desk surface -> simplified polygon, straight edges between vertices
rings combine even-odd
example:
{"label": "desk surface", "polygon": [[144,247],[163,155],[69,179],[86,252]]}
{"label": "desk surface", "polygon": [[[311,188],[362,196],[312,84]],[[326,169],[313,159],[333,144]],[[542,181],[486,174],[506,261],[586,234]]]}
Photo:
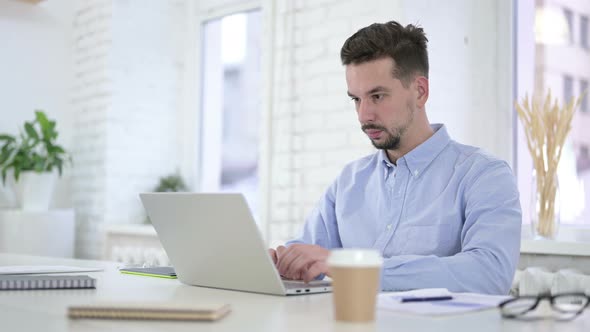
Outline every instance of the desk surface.
{"label": "desk surface", "polygon": [[[86,273],[98,279],[97,290],[0,291],[0,322],[3,331],[142,331],[344,331],[451,331],[455,332],[516,331],[590,331],[590,312],[585,313],[571,322],[555,322],[550,320],[530,322],[503,320],[496,309],[458,316],[428,317],[408,315],[378,310],[376,322],[368,324],[356,324],[338,323],[333,320],[331,294],[325,294],[285,297],[194,287],[181,284],[178,280],[119,274],[116,263],[0,254],[0,265],[65,265],[103,267],[105,272]],[[219,322],[171,322],[96,320],[69,320],[66,315],[68,305],[97,301],[152,301],[230,303],[233,311]]]}

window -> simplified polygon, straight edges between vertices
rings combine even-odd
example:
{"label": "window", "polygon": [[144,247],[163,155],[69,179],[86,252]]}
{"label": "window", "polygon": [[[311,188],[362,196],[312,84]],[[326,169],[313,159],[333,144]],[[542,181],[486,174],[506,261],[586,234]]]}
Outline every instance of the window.
{"label": "window", "polygon": [[590,91],[588,91],[588,81],[586,80],[581,80],[580,83],[580,94],[586,94],[582,100],[581,103],[580,107],[580,111],[586,113],[588,112],[588,97],[587,95]]}
{"label": "window", "polygon": [[[556,0],[548,4],[546,2],[522,1],[515,2],[518,7],[517,28],[517,97],[519,101],[527,94],[542,93],[550,89],[560,103],[577,97],[587,88],[590,80],[589,52],[580,52],[579,48],[568,47],[573,41],[573,17],[580,17],[580,25],[586,26],[580,30],[580,43],[587,45],[588,18],[581,13],[590,13],[590,1],[577,2],[575,12],[562,6],[570,2],[566,0]],[[590,115],[586,98],[582,102],[572,121],[572,128],[563,148],[558,171],[561,208],[561,223],[567,225],[590,225],[590,159],[587,154],[590,143]],[[516,141],[516,156],[517,174],[520,192],[524,223],[530,223],[532,162],[526,143],[526,138],[519,120]]]}
{"label": "window", "polygon": [[247,11],[204,22],[203,29],[201,82],[200,175],[200,190],[208,192],[238,192],[243,193],[254,215],[256,216],[258,192],[258,171],[259,121],[261,109],[260,77],[261,69],[261,16],[260,11]]}
{"label": "window", "polygon": [[569,36],[569,43],[572,44],[573,44],[574,40],[573,33],[573,22],[574,16],[572,10],[568,9],[569,8],[564,8],[564,16],[565,16],[568,28]]}
{"label": "window", "polygon": [[572,77],[568,75],[564,75],[563,78],[563,97],[562,101],[567,102],[569,102],[573,96],[573,79]]}
{"label": "window", "polygon": [[580,44],[582,48],[587,50],[590,49],[590,46],[588,40],[588,17],[584,15],[583,14],[580,18]]}
{"label": "window", "polygon": [[590,153],[588,145],[582,145],[581,147],[580,145],[580,150],[579,155],[577,159],[577,169],[578,173],[585,173],[589,171],[590,171]]}

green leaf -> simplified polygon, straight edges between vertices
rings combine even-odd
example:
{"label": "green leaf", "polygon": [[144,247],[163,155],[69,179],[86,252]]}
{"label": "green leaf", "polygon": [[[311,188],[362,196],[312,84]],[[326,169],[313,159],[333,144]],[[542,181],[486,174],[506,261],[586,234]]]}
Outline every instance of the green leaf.
{"label": "green leaf", "polygon": [[44,139],[48,140],[49,141],[54,140],[56,139],[58,134],[57,133],[55,129],[56,126],[55,121],[49,121],[47,125],[41,127],[43,134]]}
{"label": "green leaf", "polygon": [[10,155],[8,151],[2,151],[4,152],[0,153],[0,165],[3,165],[5,163],[9,156]]}
{"label": "green leaf", "polygon": [[8,151],[11,144],[11,142],[7,142],[2,146],[2,150],[3,152]]}
{"label": "green leaf", "polygon": [[13,142],[15,141],[15,137],[10,135],[4,134],[0,134],[0,140],[8,141],[7,142],[7,143],[9,142]]}
{"label": "green leaf", "polygon": [[62,147],[54,145],[48,147],[48,152],[51,154],[58,154],[65,153],[64,149]]}
{"label": "green leaf", "polygon": [[26,132],[28,136],[36,141],[40,140],[39,139],[39,136],[32,123],[28,122],[25,122],[25,125],[24,125]]}
{"label": "green leaf", "polygon": [[40,173],[44,171],[46,166],[46,162],[45,159],[38,155],[37,154],[34,158],[33,163],[34,161],[34,165],[33,167],[34,171]]}
{"label": "green leaf", "polygon": [[15,181],[19,182],[18,181],[20,176],[20,172],[21,172],[20,168],[16,167],[15,167],[14,171],[14,175]]}
{"label": "green leaf", "polygon": [[19,149],[15,149],[11,151],[8,157],[5,161],[8,164],[12,164],[17,156],[19,152]]}
{"label": "green leaf", "polygon": [[53,139],[57,139],[58,135],[58,133],[56,130],[56,122],[54,121],[50,121],[49,124],[48,129],[47,127],[48,132],[48,136],[52,138]]}
{"label": "green leaf", "polygon": [[36,117],[36,121],[39,122],[40,125],[42,129],[51,127],[50,126],[50,122],[43,111],[39,110],[38,109],[35,113]]}

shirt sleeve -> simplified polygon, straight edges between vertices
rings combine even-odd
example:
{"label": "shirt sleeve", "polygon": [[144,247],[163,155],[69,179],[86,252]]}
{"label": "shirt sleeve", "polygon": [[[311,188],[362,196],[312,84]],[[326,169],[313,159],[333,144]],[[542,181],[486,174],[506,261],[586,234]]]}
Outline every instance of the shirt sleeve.
{"label": "shirt sleeve", "polygon": [[509,167],[505,162],[497,161],[469,180],[465,188],[465,219],[461,235],[461,252],[447,257],[408,255],[390,257],[384,261],[381,284],[383,290],[400,290],[443,287],[455,292],[472,292],[492,294],[508,294],[520,254],[521,212],[518,191],[514,177]]}
{"label": "shirt sleeve", "polygon": [[338,231],[337,221],[335,213],[335,198],[337,182],[334,182],[328,189],[309,216],[306,221],[303,228],[298,237],[287,242],[286,246],[297,243],[318,245],[327,249],[340,248],[342,247]]}

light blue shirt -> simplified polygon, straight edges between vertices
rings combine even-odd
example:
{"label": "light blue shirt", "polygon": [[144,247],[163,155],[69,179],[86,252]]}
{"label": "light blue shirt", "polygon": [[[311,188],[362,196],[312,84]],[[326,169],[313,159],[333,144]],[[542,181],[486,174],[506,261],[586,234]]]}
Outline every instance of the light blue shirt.
{"label": "light blue shirt", "polygon": [[286,244],[299,243],[316,244],[326,248],[373,248],[382,253],[384,260],[381,282],[382,290],[404,290],[422,288],[441,287],[456,292],[472,292],[494,294],[508,294],[519,257],[521,222],[521,214],[518,189],[511,170],[507,163],[485,154],[481,149],[457,143],[450,138],[444,125],[432,125],[434,135],[398,160],[396,165],[391,163],[384,150],[348,164],[327,191],[307,220],[301,235]]}

